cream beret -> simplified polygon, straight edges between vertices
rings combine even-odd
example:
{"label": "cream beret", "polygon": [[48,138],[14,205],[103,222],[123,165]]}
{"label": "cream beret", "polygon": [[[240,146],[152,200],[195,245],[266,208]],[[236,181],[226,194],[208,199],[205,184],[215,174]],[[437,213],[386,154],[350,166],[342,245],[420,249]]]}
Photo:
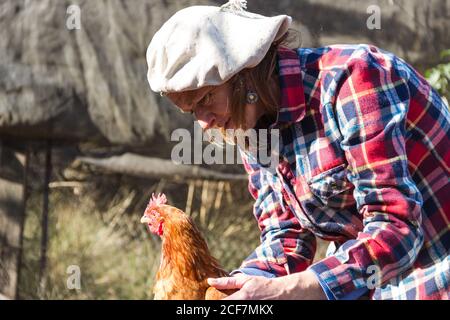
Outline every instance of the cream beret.
{"label": "cream beret", "polygon": [[151,89],[156,92],[177,92],[196,89],[209,85],[220,85],[245,68],[254,67],[261,62],[268,51],[272,43],[282,37],[288,29],[292,21],[291,17],[284,15],[269,17],[244,11],[241,3],[245,6],[245,1],[231,1],[226,5],[221,7],[211,6],[194,6],[183,9],[174,14],[153,37],[147,50],[148,78]]}

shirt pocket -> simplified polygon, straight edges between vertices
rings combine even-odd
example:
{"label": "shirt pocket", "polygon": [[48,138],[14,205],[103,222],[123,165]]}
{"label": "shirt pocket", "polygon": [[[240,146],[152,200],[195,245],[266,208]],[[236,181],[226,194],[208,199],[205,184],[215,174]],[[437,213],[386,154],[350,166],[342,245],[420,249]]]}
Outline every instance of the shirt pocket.
{"label": "shirt pocket", "polygon": [[324,205],[331,207],[344,208],[347,204],[354,203],[353,195],[350,194],[354,187],[352,183],[346,177],[347,172],[346,168],[346,164],[342,164],[333,168],[314,176],[306,182],[312,194],[318,198]]}

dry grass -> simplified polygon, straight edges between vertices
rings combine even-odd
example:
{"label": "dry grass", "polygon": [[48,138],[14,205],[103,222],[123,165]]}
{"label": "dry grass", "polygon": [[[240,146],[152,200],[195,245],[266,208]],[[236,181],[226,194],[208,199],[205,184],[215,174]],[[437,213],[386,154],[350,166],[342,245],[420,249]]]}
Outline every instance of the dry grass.
{"label": "dry grass", "polygon": [[[158,263],[158,254],[159,246],[158,241],[149,237],[139,224],[138,217],[125,215],[118,217],[121,213],[113,209],[105,214],[96,210],[95,205],[87,197],[82,200],[71,198],[66,194],[65,202],[60,194],[53,194],[51,200],[54,205],[51,210],[49,250],[48,254],[47,283],[45,292],[39,293],[38,274],[40,235],[38,216],[36,210],[29,210],[29,216],[26,223],[23,271],[24,276],[20,284],[21,298],[28,299],[40,298],[45,299],[143,299],[151,297],[149,290],[153,274]],[[68,276],[66,272],[69,265],[76,265],[80,267],[81,273],[81,290],[68,290],[66,286]],[[133,240],[124,234],[123,228],[135,222],[135,236]],[[108,223],[110,218],[115,219],[116,223]]]}
{"label": "dry grass", "polygon": [[[103,205],[95,196],[93,189],[77,197],[68,190],[53,190],[51,194],[48,264],[45,290],[40,292],[39,287],[40,213],[41,202],[38,194],[32,195],[27,206],[27,215],[24,243],[24,256],[22,266],[22,277],[19,285],[20,297],[26,299],[152,299],[151,289],[153,279],[159,264],[160,246],[160,239],[148,233],[145,227],[139,223],[147,198],[139,199],[138,191],[125,187],[119,190],[107,201],[108,205],[102,209]],[[208,240],[212,253],[229,269],[235,268],[257,243],[259,235],[249,207],[244,212],[235,201],[227,203],[226,199],[219,210],[210,209],[202,218],[200,214],[201,208],[193,207],[192,215]],[[81,290],[68,290],[66,284],[68,277],[67,268],[72,265],[79,266],[81,271]],[[178,202],[178,206],[184,209],[179,200],[175,200],[178,193],[174,191],[167,194],[170,202]],[[197,203],[199,195],[197,191],[193,201]],[[235,207],[232,211],[229,207],[230,203]],[[165,185],[169,190],[175,186]],[[232,225],[241,226],[240,230]],[[111,196],[105,190],[105,196]]]}

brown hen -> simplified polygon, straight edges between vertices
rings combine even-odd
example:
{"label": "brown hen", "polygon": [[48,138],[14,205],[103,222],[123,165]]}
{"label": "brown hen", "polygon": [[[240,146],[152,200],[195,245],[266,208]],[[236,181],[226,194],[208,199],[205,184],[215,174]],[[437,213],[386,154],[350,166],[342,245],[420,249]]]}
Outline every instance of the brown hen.
{"label": "brown hen", "polygon": [[163,193],[157,196],[153,195],[140,222],[147,224],[151,232],[161,237],[162,241],[161,263],[156,276],[156,282],[154,288],[154,299],[161,300],[216,300],[224,298],[236,290],[221,291],[209,286],[206,279],[228,276],[227,272],[222,269],[217,261],[210,253],[206,242],[190,217],[181,210],[166,204],[167,200]]}

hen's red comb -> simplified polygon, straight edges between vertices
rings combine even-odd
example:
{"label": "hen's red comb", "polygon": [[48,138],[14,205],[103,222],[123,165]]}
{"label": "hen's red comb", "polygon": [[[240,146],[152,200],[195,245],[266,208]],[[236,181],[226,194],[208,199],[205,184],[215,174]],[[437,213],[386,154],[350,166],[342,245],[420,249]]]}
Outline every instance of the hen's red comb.
{"label": "hen's red comb", "polygon": [[147,208],[152,207],[154,207],[166,204],[167,203],[167,199],[165,195],[166,194],[160,193],[157,195],[156,196],[153,192],[152,195],[148,204]]}

